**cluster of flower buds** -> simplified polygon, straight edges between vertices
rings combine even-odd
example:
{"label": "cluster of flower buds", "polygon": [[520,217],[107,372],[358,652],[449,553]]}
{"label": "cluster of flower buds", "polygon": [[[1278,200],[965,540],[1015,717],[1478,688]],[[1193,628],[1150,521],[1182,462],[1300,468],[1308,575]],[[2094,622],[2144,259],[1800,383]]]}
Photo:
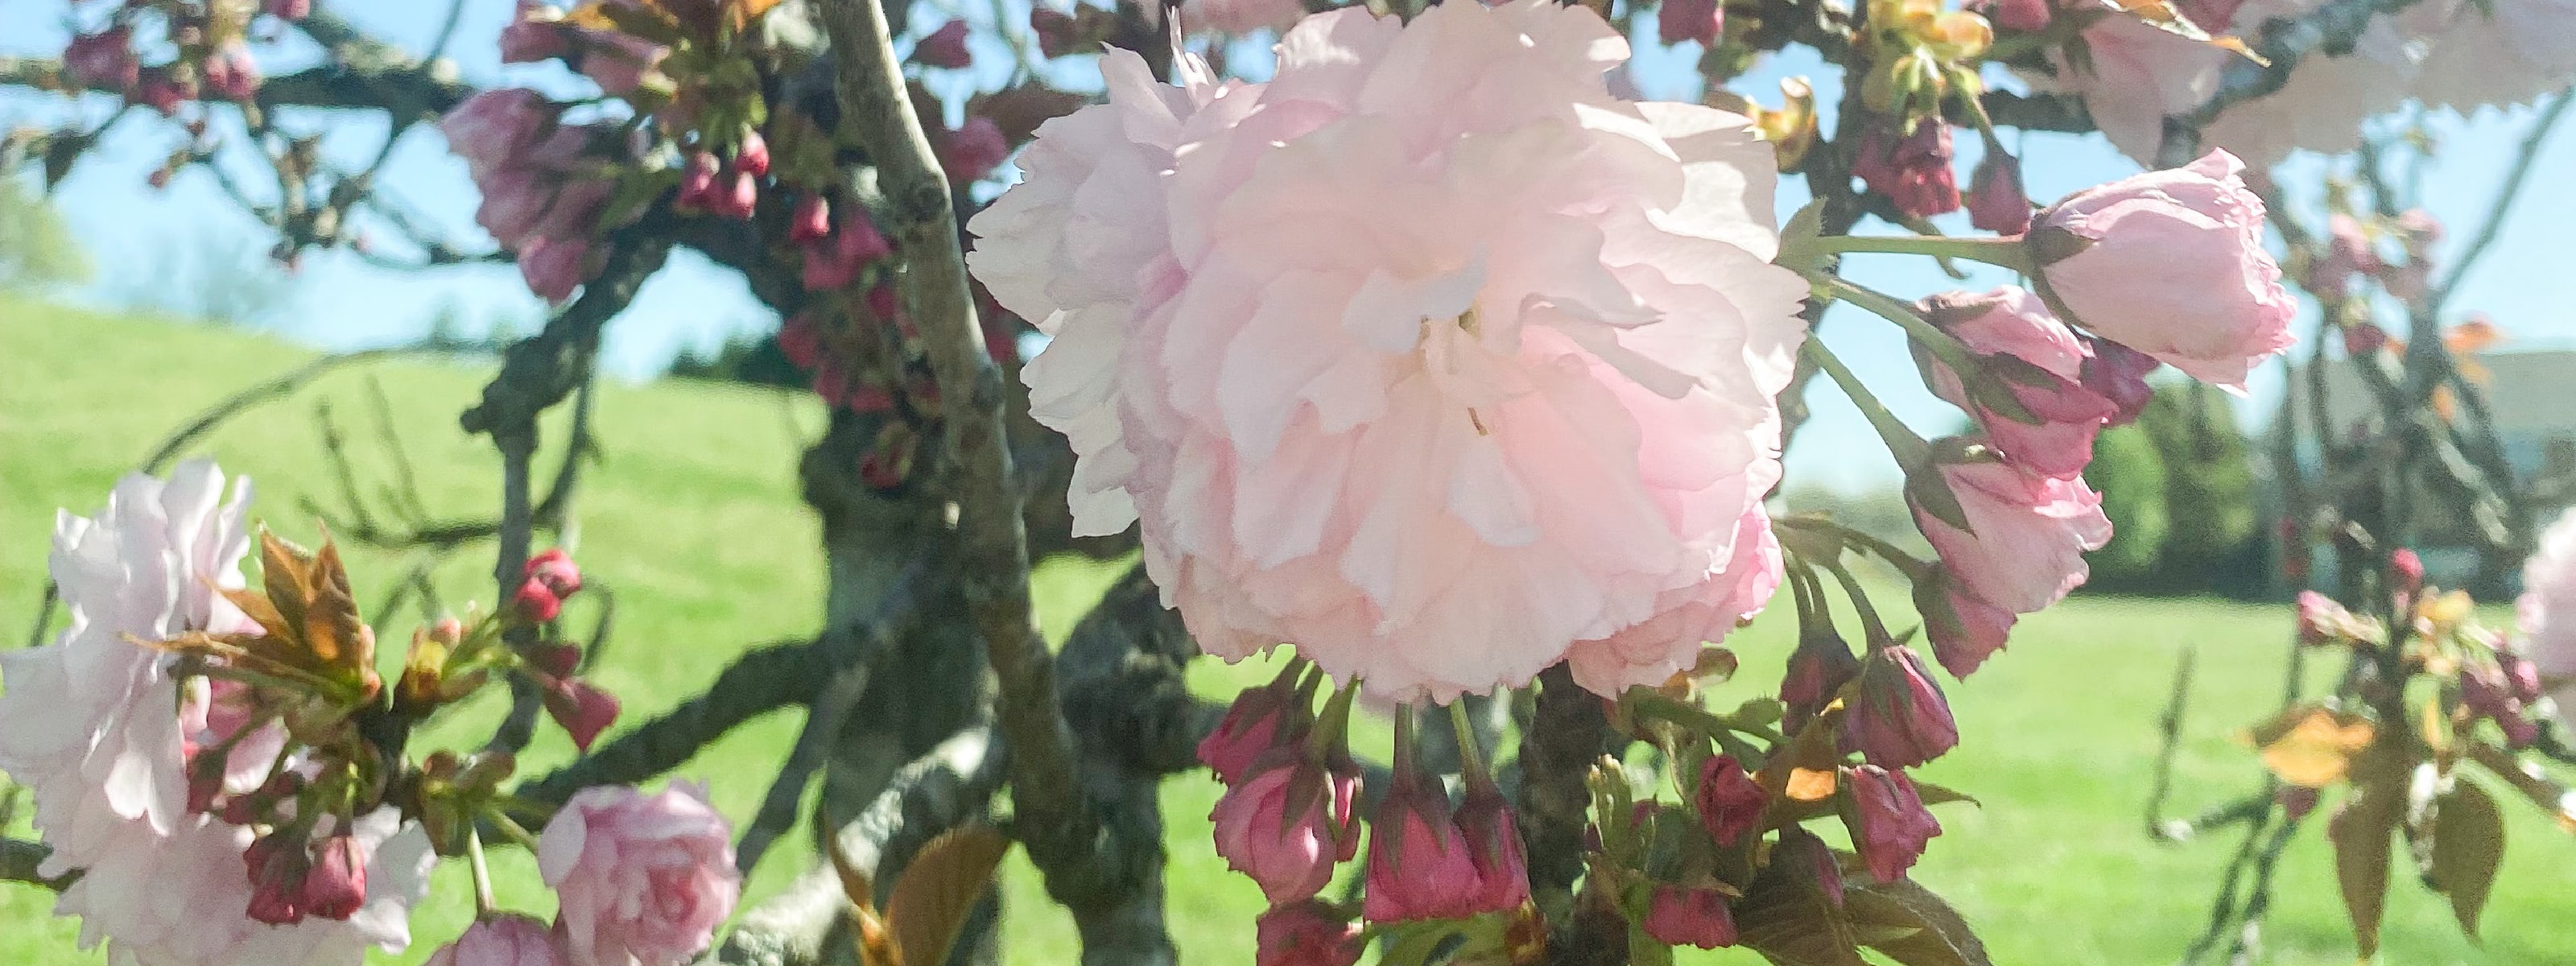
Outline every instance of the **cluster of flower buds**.
{"label": "cluster of flower buds", "polygon": [[595,14],[573,17],[549,5],[521,0],[514,21],[503,29],[498,46],[504,63],[534,63],[557,58],[599,86],[608,96],[629,97],[648,87],[667,92],[671,81],[658,70],[671,52],[668,46],[615,29]]}
{"label": "cluster of flower buds", "polygon": [[522,580],[513,597],[513,613],[528,623],[549,623],[559,616],[563,602],[582,589],[582,575],[567,552],[558,547],[534,555],[523,567]]}
{"label": "cluster of flower buds", "polygon": [[[2366,305],[2345,302],[2355,294],[2355,282],[2371,279],[2400,301],[2411,303],[2424,294],[2432,268],[2431,247],[2442,238],[2441,222],[2419,208],[2391,218],[2361,217],[2342,212],[2331,214],[2322,246],[2315,251],[2295,251],[2293,259],[2305,261],[2299,276],[2303,288],[2326,305],[2343,304],[2346,314],[2355,317],[2346,321],[2347,350],[2355,355],[2367,355],[2385,342],[2385,333],[2366,321]],[[2400,257],[2391,258],[2383,254],[2383,242],[2392,243]],[[2368,335],[2354,331],[2367,327]]]}
{"label": "cluster of flower buds", "polygon": [[1465,789],[1462,800],[1453,807],[1443,782],[1421,764],[1411,706],[1397,709],[1394,767],[1388,792],[1371,818],[1363,917],[1376,922],[1451,920],[1518,910],[1530,899],[1526,858],[1511,807],[1493,781],[1475,747],[1475,738],[1455,710]]}
{"label": "cluster of flower buds", "polygon": [[516,252],[523,276],[532,291],[552,301],[561,301],[600,270],[606,258],[594,239],[612,218],[610,204],[617,187],[624,141],[613,124],[563,124],[563,107],[526,88],[504,88],[476,94],[439,122],[453,152],[465,158],[482,197],[475,219],[504,246]]}
{"label": "cluster of flower buds", "polygon": [[1354,858],[1359,844],[1356,803],[1360,774],[1348,753],[1345,735],[1352,691],[1338,692],[1319,721],[1310,708],[1323,677],[1302,661],[1294,661],[1272,683],[1243,692],[1215,731],[1202,740],[1197,753],[1227,787],[1212,813],[1217,853],[1233,868],[1255,880],[1274,909],[1312,900],[1330,881],[1338,864]]}
{"label": "cluster of flower buds", "polygon": [[[256,12],[270,19],[263,24],[253,20],[249,12],[225,4],[137,2],[121,3],[104,28],[74,35],[63,50],[64,80],[74,87],[114,92],[167,116],[175,114],[188,101],[221,100],[246,103],[254,99],[264,76],[250,53],[249,41],[311,14],[310,0],[264,0]],[[141,26],[141,34],[167,40],[153,47],[174,52],[168,59],[146,66],[134,46]]]}

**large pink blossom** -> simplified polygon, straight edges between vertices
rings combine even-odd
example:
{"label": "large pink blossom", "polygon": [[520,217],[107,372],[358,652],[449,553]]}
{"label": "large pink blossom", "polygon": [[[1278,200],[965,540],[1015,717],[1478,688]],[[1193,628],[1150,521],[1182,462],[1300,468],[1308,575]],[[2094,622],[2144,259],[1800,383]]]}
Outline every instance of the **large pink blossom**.
{"label": "large pink blossom", "polygon": [[[1760,497],[1777,476],[1777,407],[1803,327],[1794,315],[1804,286],[1773,265],[1772,160],[1744,118],[1692,105],[1623,102],[1601,80],[1627,46],[1590,11],[1519,0],[1500,6],[1438,5],[1406,25],[1351,9],[1310,17],[1282,38],[1278,70],[1268,84],[1156,86],[1130,54],[1105,58],[1111,102],[1049,123],[1023,158],[1029,179],[977,219],[975,269],[1003,304],[1055,336],[1026,372],[1037,418],[1067,433],[1079,455],[1073,499],[1083,533],[1112,533],[1137,515],[1149,570],[1210,652],[1237,659],[1282,642],[1383,697],[1448,697],[1522,683],[1584,642],[1617,642],[1590,683],[1605,690],[1668,673],[1768,593],[1778,556],[1759,551]],[[1650,634],[1632,629],[1688,609]]]}
{"label": "large pink blossom", "polygon": [[2542,534],[2538,552],[2526,562],[2523,573],[2524,592],[2518,602],[2520,628],[2525,636],[2524,647],[2533,663],[2554,685],[2551,690],[2561,720],[2576,728],[2576,509],[2568,510]]}
{"label": "large pink blossom", "polygon": [[[2049,54],[2053,75],[2030,77],[2034,85],[2079,96],[2098,129],[2124,154],[2146,166],[2158,164],[2166,117],[2198,111],[2218,93],[2227,70],[2241,55],[2117,11],[2100,11],[2101,15],[2081,32],[2087,57],[2083,67],[2061,49]],[[2227,149],[2259,167],[2268,167],[2295,149],[2338,151],[2351,149],[2361,119],[2397,106],[2420,52],[2373,28],[2350,57],[2314,55],[2304,59],[2281,90],[2228,107],[2202,131],[2202,146]],[[2323,0],[2185,0],[2175,6],[2205,32],[2259,39],[2267,21],[2305,15]],[[2086,4],[2068,4],[2067,9],[2099,10]]]}
{"label": "large pink blossom", "polygon": [[689,961],[711,943],[714,930],[731,915],[742,886],[726,820],[708,804],[702,787],[676,781],[652,796],[625,786],[600,786],[576,793],[554,816],[542,833],[536,855],[544,882],[558,892],[558,921],[573,966],[672,966]]}
{"label": "large pink blossom", "polygon": [[2516,105],[2567,85],[2576,75],[2576,0],[2427,0],[2399,14],[2411,35],[2430,45],[2416,80],[2415,93],[2426,103],[2468,112],[2482,105]]}
{"label": "large pink blossom", "polygon": [[[426,889],[427,838],[388,809],[361,818],[351,832],[369,855],[369,897],[347,921],[313,919],[285,928],[254,922],[246,914],[252,890],[243,859],[253,831],[188,811],[184,748],[209,714],[203,695],[181,693],[166,654],[137,643],[193,630],[241,630],[249,625],[214,589],[243,586],[237,564],[249,546],[242,515],[250,494],[245,480],[225,500],[226,478],[211,461],[193,460],[174,469],[167,481],[138,475],[121,480],[100,514],[58,517],[51,569],[70,618],[53,644],[0,655],[0,767],[33,793],[36,827],[52,850],[41,874],[84,873],[57,901],[56,913],[83,917],[82,946],[107,942],[116,961],[144,966],[229,966],[236,963],[355,964],[368,944],[396,951],[408,942],[407,909]],[[236,751],[237,772],[265,772],[268,762],[244,762]],[[243,747],[266,747],[273,761],[276,744],[254,739]]]}
{"label": "large pink blossom", "polygon": [[2075,193],[2038,214],[2031,237],[2044,249],[2059,241],[2076,251],[2040,268],[2047,291],[2077,325],[2172,366],[2201,381],[2241,394],[2252,368],[2296,342],[2289,327],[2298,306],[2280,282],[2281,268],[2263,246],[2265,206],[2242,182],[2242,163],[2224,151],[2213,151],[2186,167],[2141,174]]}

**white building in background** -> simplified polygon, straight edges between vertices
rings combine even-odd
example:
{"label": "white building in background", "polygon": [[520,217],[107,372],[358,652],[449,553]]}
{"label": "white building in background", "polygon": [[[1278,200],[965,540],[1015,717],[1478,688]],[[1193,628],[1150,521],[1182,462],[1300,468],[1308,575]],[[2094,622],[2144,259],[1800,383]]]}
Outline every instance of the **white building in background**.
{"label": "white building in background", "polygon": [[[2462,364],[2484,370],[2483,392],[2502,449],[2532,512],[2531,526],[2542,527],[2576,502],[2576,348],[2520,349],[2502,347],[2462,357]],[[2378,403],[2346,360],[2333,360],[2326,371],[2328,419],[2338,439],[2347,439],[2379,415]],[[2475,569],[2476,563],[2466,546],[2448,547],[2419,547],[2438,577],[2445,570],[2457,575]],[[2308,418],[2307,377],[2302,368],[2289,373],[2290,401],[2303,425]],[[2317,453],[2304,448],[2298,458],[2312,469]],[[2426,534],[2437,541],[2444,528],[2433,527]]]}

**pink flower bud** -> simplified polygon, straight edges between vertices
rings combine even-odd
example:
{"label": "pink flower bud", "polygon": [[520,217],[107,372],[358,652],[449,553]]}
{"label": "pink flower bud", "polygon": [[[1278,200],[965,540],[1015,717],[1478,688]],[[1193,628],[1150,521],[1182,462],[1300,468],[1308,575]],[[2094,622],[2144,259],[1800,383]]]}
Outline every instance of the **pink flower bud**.
{"label": "pink flower bud", "polygon": [[972,56],[967,44],[968,28],[964,20],[950,20],[931,33],[920,38],[913,49],[913,59],[926,66],[951,69],[965,68],[972,64]]}
{"label": "pink flower bud", "polygon": [[567,966],[567,962],[555,939],[553,932],[544,922],[525,915],[504,912],[473,923],[454,941],[431,955],[423,966]]}
{"label": "pink flower bud", "polygon": [[2341,604],[2318,592],[2310,590],[2299,593],[2296,603],[2297,634],[2300,644],[2312,646],[2349,643],[2352,639],[2353,617]]}
{"label": "pink flower bud", "polygon": [[2374,356],[2388,343],[2387,333],[2377,325],[2366,322],[2346,324],[2341,330],[2346,357],[2359,359]]}
{"label": "pink flower bud", "polygon": [[2376,275],[2384,268],[2358,221],[2349,215],[2335,214],[2329,218],[2328,249],[2310,264],[2302,283],[2310,292],[2329,301],[2347,293],[2350,282],[2358,275]]}
{"label": "pink flower bud", "polygon": [[1333,914],[1319,902],[1311,899],[1270,908],[1256,918],[1256,966],[1354,966],[1363,952],[1358,924]]}
{"label": "pink flower bud", "polygon": [[1937,463],[1940,482],[1956,500],[1970,529],[1956,528],[1922,507],[1916,485],[1907,487],[1919,527],[1946,565],[1960,592],[2015,613],[2034,613],[2053,604],[2090,575],[2083,555],[2106,544],[2113,528],[2101,508],[2101,498],[2079,478],[2063,479],[2040,475],[2003,462],[1966,461]]}
{"label": "pink flower bud", "polygon": [[1762,826],[1768,800],[1767,794],[1732,755],[1721,755],[1706,760],[1701,767],[1695,797],[1700,820],[1712,839],[1722,846],[1733,846],[1748,832],[1758,832]]}
{"label": "pink flower bud", "polygon": [[1851,836],[1873,877],[1883,883],[1895,882],[1921,856],[1929,839],[1942,833],[1940,825],[1923,805],[1913,782],[1901,771],[1890,771],[1871,763],[1847,770],[1846,774],[1855,809],[1847,815]]}
{"label": "pink flower bud", "polygon": [[776,339],[782,353],[793,365],[805,370],[815,370],[822,360],[824,350],[819,330],[808,313],[799,313],[789,317],[781,326]]}
{"label": "pink flower bud", "polygon": [[304,911],[301,906],[304,878],[311,865],[302,841],[286,841],[281,834],[273,833],[256,838],[243,854],[252,891],[245,914],[253,920],[274,925],[288,925],[303,921]]}
{"label": "pink flower bud", "polygon": [[1738,932],[1725,894],[1715,889],[1659,885],[1654,889],[1646,915],[1639,925],[1651,938],[1667,944],[1713,949],[1736,945]]}
{"label": "pink flower bud", "polygon": [[1982,3],[1973,2],[1963,5],[1968,9],[1980,11],[1997,26],[2007,30],[2022,32],[2035,32],[2045,29],[2053,19],[2053,12],[2049,0],[1986,0]]}
{"label": "pink flower bud", "polygon": [[531,63],[566,56],[570,53],[566,27],[562,23],[534,21],[522,19],[505,26],[499,35],[499,52],[503,63]]}
{"label": "pink flower bud", "polygon": [[263,7],[265,14],[289,21],[300,21],[311,14],[311,0],[265,0]]}
{"label": "pink flower bud", "polygon": [[2021,165],[2017,158],[1998,150],[1989,150],[1972,172],[1970,193],[1967,202],[1972,227],[2005,235],[2018,235],[2028,230],[2032,220],[2032,205],[2023,188]]}
{"label": "pink flower bud", "polygon": [[216,96],[237,101],[249,101],[255,96],[262,77],[246,46],[232,42],[212,52],[200,66],[206,90]]}
{"label": "pink flower bud", "polygon": [[2280,283],[2280,268],[2263,247],[2264,205],[2243,183],[2241,161],[2223,151],[2214,151],[2184,168],[2146,173],[2076,193],[2041,212],[2028,239],[2048,288],[2073,317],[2067,320],[2172,365],[2199,380],[2241,393],[2248,374],[2258,362],[2285,351],[2295,340],[2289,329],[2297,305]]}
{"label": "pink flower bud", "polygon": [[537,671],[551,678],[566,678],[575,674],[579,666],[581,654],[579,647],[567,642],[541,642],[530,645],[524,651],[528,664]]}
{"label": "pink flower bud", "polygon": [[2411,594],[2420,590],[2424,580],[2424,567],[2420,557],[2410,548],[2399,548],[2392,552],[2389,565],[2390,573],[2395,589],[2401,592]]}
{"label": "pink flower bud", "polygon": [[1863,754],[1865,760],[1889,769],[1916,766],[1938,757],[1959,743],[1956,725],[1944,696],[1917,653],[1902,644],[1874,650],[1861,672],[1856,696],[1844,720],[1844,745]]}
{"label": "pink flower bud", "polygon": [[542,623],[554,620],[560,613],[562,601],[541,581],[531,576],[515,592],[512,603],[514,612],[523,620],[533,623]]}
{"label": "pink flower bud", "polygon": [[306,914],[319,918],[345,921],[365,905],[367,883],[365,850],[354,836],[344,833],[323,839],[316,850],[314,861],[304,877],[298,904]]}
{"label": "pink flower bud", "polygon": [[598,735],[614,722],[620,711],[620,704],[613,695],[585,681],[563,677],[544,691],[542,697],[544,710],[568,733],[578,750],[587,752]]}
{"label": "pink flower bud", "polygon": [[[2117,404],[2080,384],[2088,350],[2083,341],[2052,314],[2038,296],[2017,287],[2007,286],[1979,295],[1951,291],[1922,300],[1919,310],[1986,362],[1973,376],[1980,381],[1980,392],[1973,392],[1963,376],[1926,351],[1919,354],[1929,383],[1937,396],[1969,412],[2004,459],[2031,471],[2058,478],[2075,478],[2091,460],[2096,434],[2118,410]],[[2005,404],[1995,393],[2005,394],[2023,413],[2008,415],[1992,407]]]}
{"label": "pink flower bud", "polygon": [[1783,830],[1771,859],[1774,863],[1793,863],[1788,868],[1803,874],[1835,908],[1843,907],[1845,899],[1844,883],[1839,861],[1831,848],[1815,835],[1793,826]]}
{"label": "pink flower bud", "polygon": [[587,239],[565,239],[531,238],[519,248],[518,262],[522,275],[532,292],[549,301],[559,303],[569,299],[574,291],[599,269],[592,257],[592,246]]}
{"label": "pink flower bud", "polygon": [[523,576],[539,581],[558,598],[570,598],[582,588],[581,573],[566,551],[560,548],[551,548],[532,557],[523,568]]}
{"label": "pink flower bud", "polygon": [[748,219],[755,210],[759,194],[757,181],[750,173],[728,166],[717,178],[703,204],[708,213],[718,217],[739,220]]}
{"label": "pink flower bud", "polygon": [[1421,779],[1398,775],[1395,785],[1372,819],[1362,918],[1376,922],[1460,918],[1475,914],[1471,891],[1482,882],[1465,837],[1454,821],[1445,796],[1435,787],[1424,788]]}
{"label": "pink flower bud", "polygon": [[667,48],[644,39],[616,31],[583,30],[578,35],[582,41],[577,68],[608,96],[625,97],[641,88],[646,74],[658,67],[668,52]]}
{"label": "pink flower bud", "polygon": [[1357,839],[1352,806],[1357,787],[1356,769],[1338,774],[1300,756],[1294,748],[1273,751],[1240,782],[1226,790],[1212,813],[1216,850],[1233,869],[1254,879],[1274,906],[1310,899],[1330,882],[1336,862]]}
{"label": "pink flower bud", "polygon": [[745,129],[735,155],[735,163],[739,170],[752,177],[764,177],[770,172],[771,154],[763,136],[755,129]]}
{"label": "pink flower bud", "polygon": [[1864,129],[1853,164],[1853,173],[1871,190],[1887,195],[1901,212],[1912,216],[1925,218],[1959,209],[1961,200],[1951,168],[1953,157],[1952,136],[1948,125],[1936,118],[1918,122],[1912,131],[1899,138],[1877,124]]}
{"label": "pink flower bud", "polygon": [[155,67],[139,70],[139,100],[166,117],[174,114],[181,103],[196,97],[197,87],[192,80],[182,81],[165,68]]}
{"label": "pink flower bud", "polygon": [[981,179],[1007,159],[1011,149],[998,124],[989,117],[971,116],[958,128],[947,132],[940,140],[935,152],[953,187]]}
{"label": "pink flower bud", "polygon": [[1470,780],[1463,800],[1454,817],[1465,840],[1477,878],[1472,888],[1461,884],[1472,913],[1507,911],[1518,908],[1530,899],[1526,853],[1509,804],[1491,782],[1478,777]]}
{"label": "pink flower bud", "polygon": [[140,82],[140,66],[130,46],[131,30],[121,23],[99,33],[74,36],[63,52],[64,68],[70,79],[82,86],[120,91],[132,91]]}
{"label": "pink flower bud", "polygon": [[839,230],[823,242],[806,245],[802,282],[809,291],[830,291],[845,288],[856,283],[864,266],[892,254],[891,246],[864,215],[843,218]]}
{"label": "pink flower bud", "polygon": [[816,193],[800,196],[791,215],[788,238],[799,245],[807,245],[829,237],[831,233],[831,205],[823,195]]}
{"label": "pink flower bud", "polygon": [[1306,702],[1296,689],[1292,671],[1269,684],[1241,691],[1219,724],[1196,747],[1197,758],[1209,766],[1221,781],[1238,782],[1263,754],[1275,748],[1292,747],[1305,739],[1312,717]]}
{"label": "pink flower bud", "polygon": [[2144,378],[2162,365],[2158,360],[2118,343],[2103,339],[2087,338],[2085,342],[2090,354],[2084,363],[2079,381],[2087,389],[2113,402],[2116,410],[2107,423],[2111,426],[2121,426],[2134,422],[2152,400],[2154,391]]}
{"label": "pink flower bud", "polygon": [[1720,0],[1663,0],[1658,9],[1658,31],[1661,42],[1668,45],[1695,40],[1705,46],[1713,46],[1722,35],[1724,27],[1724,10]]}
{"label": "pink flower bud", "polygon": [[676,199],[683,206],[706,207],[712,204],[716,193],[715,180],[720,169],[720,161],[710,152],[701,150],[688,154]]}
{"label": "pink flower bud", "polygon": [[1936,571],[1934,575],[1916,581],[1913,598],[1923,621],[1924,633],[1941,665],[1955,677],[1964,679],[2004,646],[2018,615],[1957,591],[1946,571]]}
{"label": "pink flower bud", "polygon": [[2537,702],[2542,694],[2543,688],[2538,666],[2535,662],[2512,653],[2499,653],[2498,658],[2507,682],[2509,691],[2517,701],[2527,704]]}

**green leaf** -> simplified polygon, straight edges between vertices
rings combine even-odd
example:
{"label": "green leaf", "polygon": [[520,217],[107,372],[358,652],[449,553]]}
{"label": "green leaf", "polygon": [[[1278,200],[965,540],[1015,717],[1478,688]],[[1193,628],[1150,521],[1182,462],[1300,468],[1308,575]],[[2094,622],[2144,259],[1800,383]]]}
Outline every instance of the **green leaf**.
{"label": "green leaf", "polygon": [[1992,966],[1985,949],[1964,919],[1944,899],[1908,877],[1885,885],[1864,879],[1846,884],[1846,912],[1857,925],[1876,928],[1892,938],[1882,940],[1863,939],[1868,945],[1905,966]]}
{"label": "green leaf", "polygon": [[2365,960],[2376,953],[2390,875],[2393,836],[2405,814],[2409,767],[2396,752],[2381,744],[2356,757],[2351,772],[2354,791],[2328,823],[2328,838],[2334,847],[2336,876],[2361,955]]}
{"label": "green leaf", "polygon": [[2464,777],[2456,780],[2451,789],[2437,798],[2431,854],[2431,877],[2436,889],[2447,894],[2464,932],[2474,939],[2478,934],[2478,919],[2495,880],[2505,847],[2505,830],[2499,806],[2482,787]]}

